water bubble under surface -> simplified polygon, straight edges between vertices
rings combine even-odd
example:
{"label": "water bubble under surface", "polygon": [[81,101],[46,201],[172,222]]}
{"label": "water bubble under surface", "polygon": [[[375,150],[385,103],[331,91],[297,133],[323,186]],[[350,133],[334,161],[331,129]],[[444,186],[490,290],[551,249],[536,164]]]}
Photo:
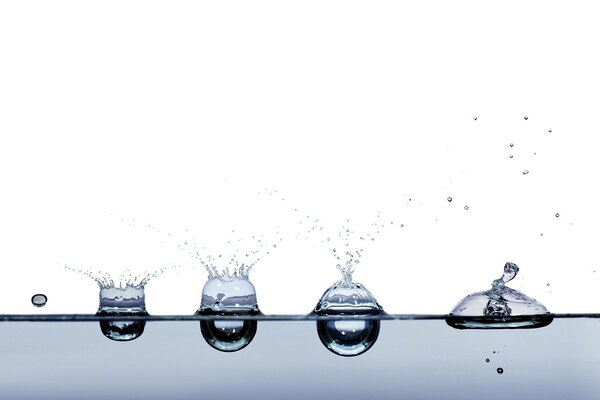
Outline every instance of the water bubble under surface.
{"label": "water bubble under surface", "polygon": [[[226,274],[218,277],[210,277],[204,286],[200,306],[197,312],[198,315],[213,316],[251,316],[260,315],[254,285],[248,280],[247,276],[234,276]],[[257,321],[252,319],[216,320],[200,320],[200,327],[202,335],[208,344],[219,351],[232,352],[240,350],[247,346],[253,339],[257,330]]]}
{"label": "water bubble under surface", "polygon": [[498,369],[497,367],[497,373],[499,374],[503,374],[504,371],[503,368],[499,367]]}

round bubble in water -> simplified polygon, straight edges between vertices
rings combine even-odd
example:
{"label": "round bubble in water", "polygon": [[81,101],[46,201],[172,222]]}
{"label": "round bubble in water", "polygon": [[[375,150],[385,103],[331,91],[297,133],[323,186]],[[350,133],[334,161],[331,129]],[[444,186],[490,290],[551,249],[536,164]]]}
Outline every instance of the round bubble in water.
{"label": "round bubble in water", "polygon": [[[111,340],[118,341],[130,341],[138,338],[143,334],[146,322],[143,320],[131,320],[112,319],[108,320],[100,320],[100,329],[104,336]],[[122,315],[116,314],[96,314],[98,315],[114,317],[123,317],[128,316],[130,317],[134,314]],[[141,317],[149,315],[147,313],[135,315]]]}
{"label": "round bubble in water", "polygon": [[499,367],[498,369],[497,367],[497,373],[499,374],[503,374],[504,371],[503,368]]}
{"label": "round bubble in water", "polygon": [[31,300],[32,304],[36,307],[42,307],[46,305],[47,301],[47,296],[43,294],[36,294],[32,296]]}
{"label": "round bubble in water", "polygon": [[[239,275],[233,276],[225,274],[223,275],[210,277],[202,289],[201,303],[196,315],[209,316],[255,316],[260,314],[257,302],[255,288],[246,275]],[[202,335],[208,344],[219,351],[232,352],[240,350],[247,346],[253,339],[257,330],[257,321],[253,319],[201,319],[200,326]]]}
{"label": "round bubble in water", "polygon": [[[326,318],[317,321],[317,333],[322,343],[327,349],[340,356],[357,356],[369,350],[375,343],[379,335],[380,321],[372,317],[382,314],[383,310],[374,297],[361,283],[352,282],[351,269],[344,269],[343,275],[344,279],[334,284],[325,291],[314,310],[314,314]],[[365,319],[360,319],[359,316],[365,316]]]}
{"label": "round bubble in water", "polygon": [[[253,319],[225,319],[221,320],[217,319],[204,319],[200,321],[200,329],[203,337],[210,346],[217,350],[225,352],[233,352],[238,351],[248,346],[253,339],[257,331],[257,321]],[[235,314],[216,313],[206,312],[201,315],[233,315]],[[258,315],[256,312],[254,315]]]}
{"label": "round bubble in water", "polygon": [[524,119],[527,120],[528,120],[528,116],[524,116]]}
{"label": "round bubble in water", "polygon": [[560,216],[559,212],[558,214],[557,212],[555,215],[556,218],[559,218]]}
{"label": "round bubble in water", "polygon": [[378,338],[380,327],[380,321],[376,319],[342,319],[317,320],[317,329],[318,335],[323,345],[332,352],[338,355],[347,357],[360,355],[369,350],[374,344]]}
{"label": "round bubble in water", "polygon": [[465,210],[469,210],[469,206],[467,205],[465,205],[464,208]]}
{"label": "round bubble in water", "polygon": [[513,158],[513,155],[509,155],[509,158]]}
{"label": "round bubble in water", "polygon": [[[150,315],[146,312],[145,301],[144,284],[135,285],[127,284],[123,287],[109,286],[100,286],[100,302],[98,311],[96,315],[104,317],[112,317],[109,319],[101,319],[100,324],[101,332],[108,338],[115,341],[130,341],[138,338],[143,334],[146,322],[143,317]],[[136,319],[129,320],[128,317],[134,316]]]}
{"label": "round bubble in water", "polygon": [[489,357],[488,359],[487,357],[485,360],[486,363],[489,363],[490,361]]}
{"label": "round bubble in water", "polygon": [[450,202],[452,202],[453,198],[452,200],[452,197],[447,197],[447,201]]}

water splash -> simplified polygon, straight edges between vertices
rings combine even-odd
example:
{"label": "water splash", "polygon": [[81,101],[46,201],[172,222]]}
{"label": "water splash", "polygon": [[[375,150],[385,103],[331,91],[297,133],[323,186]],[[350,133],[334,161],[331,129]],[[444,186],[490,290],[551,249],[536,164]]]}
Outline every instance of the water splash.
{"label": "water splash", "polygon": [[519,269],[515,263],[507,262],[504,267],[503,275],[492,282],[492,288],[486,291],[473,293],[461,300],[452,311],[447,319],[447,323],[451,326],[459,329],[514,328],[532,328],[546,326],[552,322],[552,318],[547,310],[542,304],[520,292],[505,285],[517,276]]}

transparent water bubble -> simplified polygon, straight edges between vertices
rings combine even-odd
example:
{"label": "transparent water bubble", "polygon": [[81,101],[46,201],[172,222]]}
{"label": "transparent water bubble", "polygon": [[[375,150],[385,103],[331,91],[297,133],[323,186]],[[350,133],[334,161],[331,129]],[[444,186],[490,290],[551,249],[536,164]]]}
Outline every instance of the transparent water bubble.
{"label": "transparent water bubble", "polygon": [[36,294],[32,296],[31,301],[34,306],[39,308],[45,306],[47,302],[47,296],[43,294]]}
{"label": "transparent water bubble", "polygon": [[452,197],[447,197],[447,201],[450,202],[452,202],[453,198],[452,200]]}
{"label": "transparent water bubble", "polygon": [[[209,316],[252,316],[261,315],[258,307],[254,285],[246,277],[225,275],[220,277],[209,278],[203,289],[201,303],[196,315]],[[208,344],[219,351],[232,352],[240,350],[247,346],[253,339],[257,330],[257,321],[253,319],[226,319],[222,320],[216,319],[202,319],[200,323],[200,329],[203,337]]]}
{"label": "transparent water bubble", "polygon": [[143,334],[146,322],[143,320],[128,320],[113,319],[109,320],[100,320],[100,328],[103,335],[109,339],[120,342],[125,341],[130,341],[138,338]]}
{"label": "transparent water bubble", "polygon": [[497,373],[499,374],[503,374],[504,371],[503,368],[499,367],[498,369],[497,367]]}
{"label": "transparent water bubble", "polygon": [[100,286],[100,301],[99,308],[96,315],[101,316],[109,316],[113,318],[109,319],[104,319],[100,321],[100,328],[102,333],[109,339],[116,341],[130,341],[138,338],[143,334],[146,322],[142,319],[137,319],[129,320],[126,318],[131,316],[140,317],[148,316],[145,305],[144,285],[133,285],[127,284],[123,287],[107,286]]}
{"label": "transparent water bubble", "polygon": [[[362,319],[354,317],[367,316],[376,316],[382,314],[383,310],[374,297],[361,283],[352,282],[351,275],[344,275],[344,279],[334,284],[327,289],[317,304],[313,313],[328,318],[317,321],[317,333],[322,343],[327,349],[340,356],[356,356],[364,353],[372,347],[378,338],[381,322],[377,319]],[[346,318],[338,319],[337,316]]]}
{"label": "transparent water bubble", "polygon": [[486,363],[489,363],[490,361],[489,357],[488,359],[487,357],[485,360]]}
{"label": "transparent water bubble", "polygon": [[[257,329],[257,321],[252,319],[234,320],[216,320],[200,320],[200,326],[201,334],[207,343],[212,347],[217,350],[225,352],[233,352],[238,351],[248,346],[255,336]],[[202,315],[210,315],[210,312]],[[216,313],[212,315],[220,315],[222,314]]]}
{"label": "transparent water bubble", "polygon": [[518,274],[519,269],[516,264],[507,262],[504,267],[504,271],[502,277],[493,281],[491,290],[470,294],[458,303],[446,319],[448,325],[460,329],[487,329],[494,328],[498,329],[517,328],[534,328],[546,326],[552,322],[552,316],[542,304],[520,292],[505,285]]}

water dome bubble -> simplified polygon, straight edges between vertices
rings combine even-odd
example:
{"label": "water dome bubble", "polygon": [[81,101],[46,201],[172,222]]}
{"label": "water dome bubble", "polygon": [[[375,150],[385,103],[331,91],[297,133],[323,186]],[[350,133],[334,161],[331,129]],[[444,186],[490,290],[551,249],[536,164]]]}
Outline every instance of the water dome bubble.
{"label": "water dome bubble", "polygon": [[143,334],[146,322],[142,319],[132,319],[134,320],[121,319],[121,317],[144,317],[149,315],[146,310],[145,303],[144,284],[133,285],[128,283],[123,287],[111,286],[100,286],[100,304],[96,316],[111,317],[110,319],[102,319],[100,322],[100,327],[103,334],[108,338],[115,341],[130,341],[138,338]]}
{"label": "water dome bubble", "polygon": [[560,217],[560,214],[559,213],[555,213],[555,217],[558,218]]}
{"label": "water dome bubble", "polygon": [[[223,316],[227,317],[260,315],[254,286],[248,279],[247,275],[236,273],[232,275],[227,273],[211,275],[203,288],[200,306],[196,314],[203,316]],[[247,346],[253,339],[257,330],[257,321],[252,319],[201,319],[200,326],[202,335],[208,344],[219,351],[232,352],[240,350]]]}
{"label": "water dome bubble", "polygon": [[502,277],[493,281],[491,290],[477,292],[469,295],[459,302],[446,319],[447,324],[458,329],[499,329],[522,328],[539,328],[550,324],[553,318],[547,309],[542,304],[520,292],[505,285],[518,274],[519,269],[516,264],[507,262],[504,267],[504,271]]}
{"label": "water dome bubble", "polygon": [[34,306],[39,308],[45,306],[47,302],[47,296],[43,294],[36,294],[32,296],[31,301],[31,302]]}
{"label": "water dome bubble", "polygon": [[[369,350],[378,338],[380,327],[380,320],[369,318],[362,319],[354,317],[382,315],[383,310],[374,297],[362,284],[352,281],[352,268],[341,268],[343,275],[343,279],[335,283],[325,291],[315,308],[313,314],[319,316],[328,317],[317,321],[317,333],[322,343],[327,349],[340,356],[357,356]],[[345,317],[341,319],[331,318],[336,316]]]}

